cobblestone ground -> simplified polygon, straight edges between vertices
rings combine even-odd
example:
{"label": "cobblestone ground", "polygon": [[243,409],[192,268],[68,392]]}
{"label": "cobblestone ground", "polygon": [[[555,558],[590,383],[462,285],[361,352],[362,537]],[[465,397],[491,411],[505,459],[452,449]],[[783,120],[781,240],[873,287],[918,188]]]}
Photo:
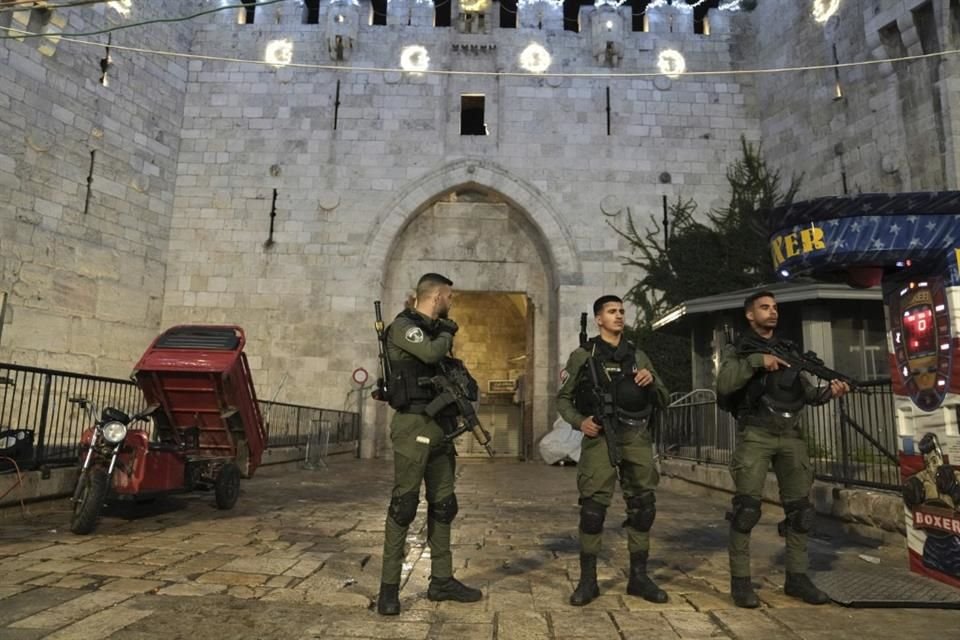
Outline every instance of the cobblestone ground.
{"label": "cobblestone ground", "polygon": [[[659,494],[651,564],[656,579],[671,595],[668,605],[656,605],[625,595],[627,557],[618,501],[610,512],[600,573],[603,596],[580,610],[566,604],[577,574],[575,469],[505,462],[466,462],[459,465],[458,495],[462,509],[455,523],[455,561],[459,579],[484,589],[484,601],[475,604],[431,603],[426,598],[430,552],[424,548],[424,504],[409,538],[409,571],[401,593],[403,613],[395,618],[381,618],[370,608],[378,588],[383,522],[392,469],[383,461],[334,460],[326,470],[306,471],[289,464],[261,469],[255,479],[244,482],[242,497],[233,512],[217,512],[210,494],[194,494],[107,512],[95,534],[82,538],[65,531],[67,502],[33,506],[26,520],[9,508],[0,517],[0,638],[5,640],[91,638],[146,640],[367,638],[532,640],[569,638],[652,639],[733,638],[831,639],[836,638],[960,638],[960,612],[941,610],[846,609],[838,606],[809,607],[782,594],[782,540],[776,535],[777,510],[768,507],[754,535],[754,574],[764,606],[757,610],[736,610],[729,601],[723,516],[728,497],[666,487]],[[812,546],[815,569],[866,566],[859,554],[870,554],[885,566],[903,567],[906,554],[900,546],[868,550],[844,540],[833,523],[821,523]]]}

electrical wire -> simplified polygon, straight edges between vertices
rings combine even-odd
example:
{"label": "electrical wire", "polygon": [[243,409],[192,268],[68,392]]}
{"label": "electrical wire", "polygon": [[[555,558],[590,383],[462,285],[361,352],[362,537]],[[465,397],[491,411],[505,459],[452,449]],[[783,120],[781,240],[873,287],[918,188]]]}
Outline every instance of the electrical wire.
{"label": "electrical wire", "polygon": [[[204,61],[211,61],[299,69],[334,71],[344,73],[367,73],[371,72],[390,73],[410,73],[422,75],[514,77],[544,78],[548,77],[571,78],[648,78],[665,76],[661,71],[637,72],[597,72],[545,73],[494,71],[476,71],[431,69],[415,72],[410,72],[400,68],[380,67],[348,67],[329,64],[291,63],[281,65],[261,59],[247,59],[158,50],[112,44],[111,50]],[[943,51],[881,59],[818,65],[705,71],[684,71],[679,77],[698,77],[764,75],[852,68],[947,57],[960,54],[960,49],[948,49]],[[3,31],[38,36],[54,36],[65,42],[102,48],[108,43],[59,36],[59,34],[33,34],[9,27],[0,27]],[[12,39],[19,36],[6,36]]]}
{"label": "electrical wire", "polygon": [[[0,13],[26,11],[33,9],[38,9],[51,10],[76,7],[109,3],[112,0],[77,0],[56,4],[44,3],[39,0],[14,0],[5,3],[0,0]],[[28,7],[27,5],[33,5]]]}
{"label": "electrical wire", "polygon": [[9,39],[16,39],[53,36],[74,37],[82,37],[105,34],[120,30],[157,23],[175,23],[187,21],[205,15],[232,9],[244,9],[275,4],[290,0],[258,0],[257,2],[248,4],[227,5],[199,12],[191,15],[168,18],[160,18],[123,24],[105,29],[87,32],[55,33],[33,33],[21,31],[24,35],[10,36],[0,36],[0,40]]}

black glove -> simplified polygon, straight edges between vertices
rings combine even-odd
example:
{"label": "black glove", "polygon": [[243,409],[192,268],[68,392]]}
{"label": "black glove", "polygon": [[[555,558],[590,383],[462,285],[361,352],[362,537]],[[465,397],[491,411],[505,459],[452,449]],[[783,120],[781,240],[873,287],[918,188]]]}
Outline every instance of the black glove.
{"label": "black glove", "polygon": [[955,467],[952,465],[945,464],[940,466],[936,473],[935,478],[937,489],[942,493],[948,495],[956,501],[960,496],[960,484],[958,484],[955,473]]}
{"label": "black glove", "polygon": [[448,318],[440,318],[436,320],[437,331],[449,333],[452,337],[456,334],[459,328],[456,322]]}

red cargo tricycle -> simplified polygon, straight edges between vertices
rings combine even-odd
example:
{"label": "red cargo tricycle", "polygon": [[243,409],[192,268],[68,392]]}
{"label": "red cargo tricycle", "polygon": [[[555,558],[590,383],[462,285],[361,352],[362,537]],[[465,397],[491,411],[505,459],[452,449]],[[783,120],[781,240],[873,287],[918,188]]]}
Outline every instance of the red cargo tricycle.
{"label": "red cargo tricycle", "polygon": [[[80,449],[82,465],[74,497],[70,529],[77,534],[90,533],[95,527],[102,507],[108,499],[142,499],[170,493],[213,488],[218,509],[231,509],[238,499],[240,478],[254,475],[267,441],[245,352],[245,336],[241,328],[234,326],[183,325],[171,328],[155,339],[138,363],[132,375],[146,399],[147,409],[133,416],[108,406],[99,415],[93,403],[83,398],[69,399],[89,411],[94,424],[82,434]],[[141,421],[145,424],[148,428],[136,428]]]}

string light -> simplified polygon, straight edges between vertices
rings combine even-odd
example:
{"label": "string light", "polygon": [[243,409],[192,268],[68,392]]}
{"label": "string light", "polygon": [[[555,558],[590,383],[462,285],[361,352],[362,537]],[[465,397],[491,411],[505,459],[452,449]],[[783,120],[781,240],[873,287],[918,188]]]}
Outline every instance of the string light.
{"label": "string light", "polygon": [[132,4],[132,0],[112,0],[107,3],[109,7],[113,9],[126,18],[130,15]]}
{"label": "string light", "polygon": [[547,70],[552,62],[552,58],[549,52],[541,45],[537,43],[531,43],[520,53],[520,67],[530,72],[536,74],[542,74]]}
{"label": "string light", "polygon": [[401,53],[400,62],[401,68],[407,72],[418,73],[426,72],[429,68],[430,61],[427,49],[423,46],[419,45],[411,45],[404,48]]}
{"label": "string light", "polygon": [[814,0],[812,14],[815,21],[819,23],[824,23],[830,19],[838,11],[841,0]]}
{"label": "string light", "polygon": [[731,1],[719,4],[718,10],[723,11],[729,11],[733,12],[741,10],[741,0],[731,0]]}
{"label": "string light", "polygon": [[564,3],[564,0],[518,0],[517,6],[520,8],[534,6],[543,3],[553,6],[554,8],[561,9]]}
{"label": "string light", "polygon": [[292,62],[293,50],[293,43],[287,39],[270,41],[266,46],[264,60],[269,64],[276,67],[283,67],[288,65]]}
{"label": "string light", "polygon": [[658,67],[663,74],[669,78],[673,79],[677,78],[685,72],[686,68],[686,64],[685,59],[679,51],[672,49],[666,49],[660,52],[657,63]]}
{"label": "string light", "polygon": [[[960,55],[960,49],[948,49],[943,51],[897,57],[830,64],[744,69],[684,71],[684,75],[702,77],[764,75],[864,67],[947,57]],[[264,60],[237,58],[151,49],[111,44],[112,50],[193,60],[242,64],[267,64]],[[660,71],[652,72],[572,72],[541,74],[552,77],[583,78],[653,78],[664,74]],[[289,68],[359,73],[384,72],[397,72],[397,68],[326,65],[306,63],[290,63]],[[437,69],[426,71],[430,74],[456,76],[521,77],[540,76],[527,72],[446,70]],[[34,37],[46,37],[48,34],[40,34],[9,27],[0,26],[0,31],[8,32],[7,38]],[[83,40],[74,37],[60,36],[60,41],[102,49],[107,43],[100,41]]]}
{"label": "string light", "polygon": [[490,0],[460,0],[460,10],[465,12],[480,13],[484,12],[489,8]]}
{"label": "string light", "polygon": [[[627,0],[595,0],[594,4],[595,8],[599,8],[603,6],[609,6],[615,8],[620,7]],[[661,1],[663,0],[656,0]]]}

